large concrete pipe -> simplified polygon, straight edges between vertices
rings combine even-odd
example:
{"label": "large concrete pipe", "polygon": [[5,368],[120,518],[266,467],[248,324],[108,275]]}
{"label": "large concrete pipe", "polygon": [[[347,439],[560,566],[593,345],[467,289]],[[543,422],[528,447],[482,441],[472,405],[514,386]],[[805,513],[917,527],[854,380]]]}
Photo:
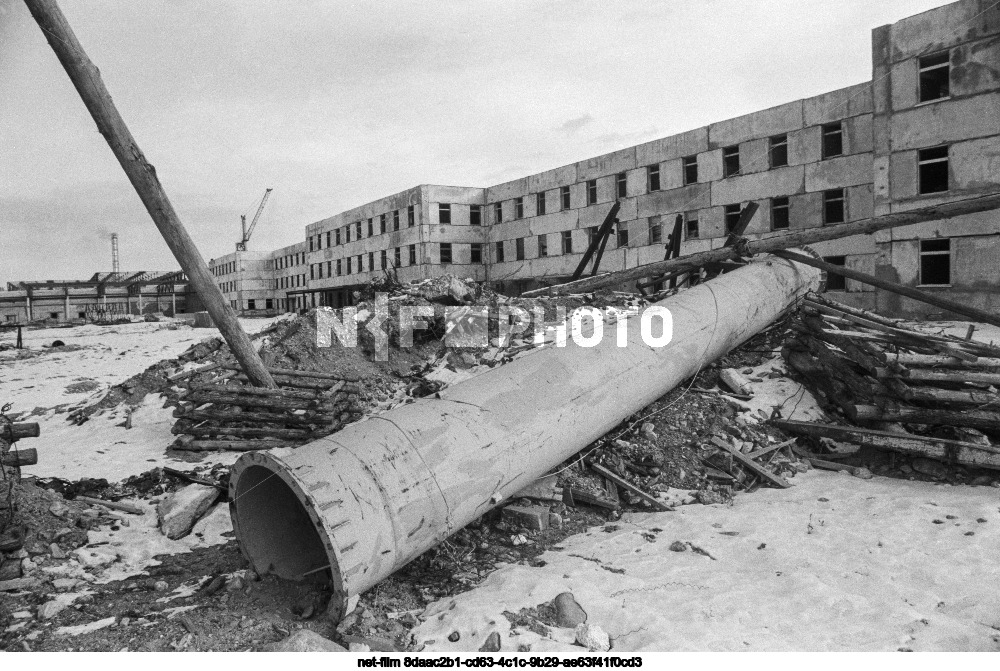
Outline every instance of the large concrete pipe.
{"label": "large concrete pipe", "polygon": [[350,596],[362,593],[422,553],[517,492],[722,355],[772,323],[796,299],[820,284],[820,271],[772,256],[659,302],[673,314],[673,339],[661,349],[644,344],[637,322],[629,325],[628,346],[619,348],[612,328],[595,347],[546,347],[442,391],[439,398],[425,398],[359,422],[335,434],[300,447],[244,454],[232,468],[230,490],[232,519],[242,551],[258,571],[292,579],[309,575],[331,579],[334,591],[330,614],[339,619]]}

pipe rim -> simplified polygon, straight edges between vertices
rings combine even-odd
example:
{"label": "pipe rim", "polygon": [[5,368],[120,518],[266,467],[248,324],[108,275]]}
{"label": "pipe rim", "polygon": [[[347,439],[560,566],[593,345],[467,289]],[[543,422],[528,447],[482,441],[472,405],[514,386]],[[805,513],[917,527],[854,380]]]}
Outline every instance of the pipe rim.
{"label": "pipe rim", "polygon": [[237,494],[240,480],[247,470],[254,467],[263,467],[272,473],[264,481],[277,476],[292,492],[298,499],[318,534],[328,560],[333,591],[327,613],[337,622],[346,614],[348,600],[341,571],[341,558],[332,541],[333,535],[327,528],[323,517],[316,512],[317,504],[316,500],[296,477],[292,476],[292,468],[279,457],[269,452],[246,452],[231,466],[229,490],[231,520],[241,552],[256,572],[257,569],[250,554],[239,539],[244,538],[244,532],[241,528],[238,510],[238,501],[241,496]]}

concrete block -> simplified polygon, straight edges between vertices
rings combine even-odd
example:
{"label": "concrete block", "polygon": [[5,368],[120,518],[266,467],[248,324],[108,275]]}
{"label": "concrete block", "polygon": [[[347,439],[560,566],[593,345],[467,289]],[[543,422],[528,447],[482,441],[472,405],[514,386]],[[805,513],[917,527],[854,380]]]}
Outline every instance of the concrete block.
{"label": "concrete block", "polygon": [[821,140],[822,132],[820,126],[811,126],[801,130],[789,133],[788,138],[789,165],[794,166],[818,162],[821,158]]}
{"label": "concrete block", "polygon": [[826,123],[863,114],[870,114],[873,110],[873,101],[870,82],[864,82],[803,100],[803,123],[805,127]]}
{"label": "concrete block", "polygon": [[802,128],[803,124],[803,110],[802,101],[795,101],[713,124],[708,127],[708,139],[710,147],[722,147],[755,138],[764,138]]}
{"label": "concrete block", "polygon": [[959,2],[955,2],[905,18],[893,24],[891,28],[891,60],[895,63],[906,58],[939,50],[956,43],[964,42],[991,34],[996,32],[995,19],[995,12],[987,12],[990,3],[985,0],[967,0]]}
{"label": "concrete block", "polygon": [[700,153],[709,150],[708,138],[709,132],[708,127],[703,127],[638,145],[635,149],[636,166],[638,167]]}
{"label": "concrete block", "polygon": [[892,147],[897,150],[915,149],[995,135],[1000,127],[1000,107],[997,103],[995,94],[984,94],[962,99],[950,100],[925,105],[896,113],[891,118]]}
{"label": "concrete block", "polygon": [[169,538],[175,540],[187,535],[196,522],[202,517],[218,497],[219,491],[214,487],[196,484],[191,484],[176,491],[169,495],[158,504],[157,510],[161,532]]}
{"label": "concrete block", "polygon": [[957,143],[950,147],[949,151],[951,179],[956,189],[974,191],[995,192],[1000,184],[1000,136],[996,136]]}
{"label": "concrete block", "polygon": [[722,149],[720,148],[697,154],[697,159],[699,175],[699,183],[707,183],[716,181],[722,179]]}
{"label": "concrete block", "polygon": [[515,198],[519,196],[526,196],[528,193],[528,180],[526,177],[490,187],[486,191],[485,198],[487,202],[495,202],[499,200],[506,200]]}
{"label": "concrete block", "polygon": [[[578,181],[575,163],[550,170],[534,175],[528,177],[528,188],[529,192],[537,192],[543,190],[549,190],[556,189],[560,186],[573,184]],[[550,201],[549,205],[554,205]]]}
{"label": "concrete block", "polygon": [[819,191],[871,183],[874,179],[872,171],[872,160],[870,154],[858,154],[838,157],[805,166],[805,191]]}
{"label": "concrete block", "polygon": [[699,209],[710,205],[713,186],[707,183],[699,183],[675,189],[649,193],[637,198],[637,219],[661,214],[667,214]]}
{"label": "concrete block", "polygon": [[804,170],[802,166],[790,166],[753,174],[737,176],[714,183],[711,190],[711,205],[724,205],[778,196],[785,196],[804,192]]}
{"label": "concrete block", "polygon": [[872,152],[874,140],[873,129],[873,120],[871,115],[861,115],[844,120],[845,140],[845,148],[847,153],[854,154]]}
{"label": "concrete block", "polygon": [[637,167],[636,158],[636,147],[629,148],[581,161],[576,164],[577,178],[581,181],[617,174]]}
{"label": "concrete block", "polygon": [[1000,41],[993,39],[962,45],[952,50],[951,93],[955,96],[966,96],[1000,89]]}

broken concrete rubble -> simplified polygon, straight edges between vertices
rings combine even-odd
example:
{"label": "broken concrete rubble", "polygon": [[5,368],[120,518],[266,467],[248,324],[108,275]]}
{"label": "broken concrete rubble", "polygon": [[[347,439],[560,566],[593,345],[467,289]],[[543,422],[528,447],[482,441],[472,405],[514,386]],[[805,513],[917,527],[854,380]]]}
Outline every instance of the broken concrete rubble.
{"label": "broken concrete rubble", "polygon": [[204,515],[219,496],[218,488],[197,484],[191,484],[168,495],[161,501],[157,507],[160,528],[164,535],[173,540],[186,536],[191,530],[196,522]]}

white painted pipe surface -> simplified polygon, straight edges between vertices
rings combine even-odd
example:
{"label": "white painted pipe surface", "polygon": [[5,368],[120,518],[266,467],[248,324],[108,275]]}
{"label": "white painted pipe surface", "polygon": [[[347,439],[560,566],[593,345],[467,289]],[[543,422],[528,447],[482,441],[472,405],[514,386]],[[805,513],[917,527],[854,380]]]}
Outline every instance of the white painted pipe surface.
{"label": "white painted pipe surface", "polygon": [[563,348],[548,346],[440,392],[441,399],[425,398],[346,427],[337,433],[301,447],[244,454],[232,468],[230,490],[232,519],[241,548],[257,571],[294,579],[307,575],[330,577],[335,591],[329,614],[339,620],[349,597],[361,593],[514,494],[719,357],[768,326],[807,291],[819,288],[821,271],[771,256],[659,302],[673,317],[673,339],[664,348],[649,347],[642,340],[637,317],[630,320],[628,346],[618,348],[614,327],[606,328],[603,341],[588,349],[570,342]]}

